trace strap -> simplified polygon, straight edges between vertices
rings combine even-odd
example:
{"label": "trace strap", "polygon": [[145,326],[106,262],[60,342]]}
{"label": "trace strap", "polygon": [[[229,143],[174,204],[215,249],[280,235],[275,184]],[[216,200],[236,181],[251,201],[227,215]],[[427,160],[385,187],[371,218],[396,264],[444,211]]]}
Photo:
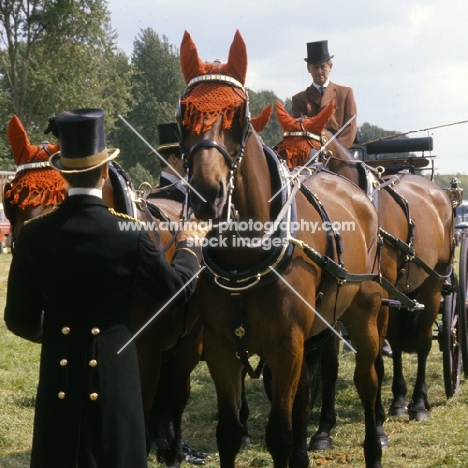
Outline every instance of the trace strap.
{"label": "trace strap", "polygon": [[415,301],[414,301],[394,287],[391,283],[379,274],[362,274],[350,273],[343,267],[338,264],[329,257],[321,255],[317,250],[304,242],[294,238],[290,238],[289,241],[301,248],[309,258],[317,264],[325,271],[334,277],[340,283],[350,282],[353,283],[360,283],[366,281],[373,281],[378,283],[396,299],[399,300],[404,307],[410,310],[421,310],[424,306]]}

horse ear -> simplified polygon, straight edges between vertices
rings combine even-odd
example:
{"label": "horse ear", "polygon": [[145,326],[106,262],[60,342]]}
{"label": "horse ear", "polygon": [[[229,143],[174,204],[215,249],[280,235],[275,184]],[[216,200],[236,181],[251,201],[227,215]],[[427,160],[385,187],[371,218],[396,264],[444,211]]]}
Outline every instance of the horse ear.
{"label": "horse ear", "polygon": [[330,119],[333,114],[335,105],[335,100],[333,99],[330,103],[315,116],[308,119],[304,119],[303,124],[305,130],[314,133],[321,134],[326,127]]}
{"label": "horse ear", "polygon": [[246,45],[242,36],[239,30],[237,30],[230,48],[227,65],[231,73],[229,73],[232,77],[236,79],[244,86],[247,72],[247,66],[248,62]]}
{"label": "horse ear", "polygon": [[205,64],[199,57],[197,48],[189,32],[185,31],[181,44],[180,53],[180,60],[182,72],[186,83],[187,85],[193,77],[206,73],[205,72]]}
{"label": "horse ear", "polygon": [[28,136],[20,120],[16,115],[13,115],[7,127],[7,135],[12,151],[16,166],[19,165],[28,160],[34,153],[36,149],[35,147],[31,147]]}
{"label": "horse ear", "polygon": [[257,133],[262,131],[265,127],[269,121],[272,114],[272,104],[270,104],[264,108],[259,114],[251,119],[252,125],[254,129]]}
{"label": "horse ear", "polygon": [[296,119],[291,116],[290,115],[286,110],[280,101],[277,101],[276,108],[277,119],[284,131],[291,131],[296,123]]}

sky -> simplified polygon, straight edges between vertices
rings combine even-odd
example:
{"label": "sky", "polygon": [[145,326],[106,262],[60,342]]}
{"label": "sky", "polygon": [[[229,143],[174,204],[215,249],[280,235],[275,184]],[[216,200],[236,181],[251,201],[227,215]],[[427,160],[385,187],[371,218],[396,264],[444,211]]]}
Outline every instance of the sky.
{"label": "sky", "polygon": [[203,60],[210,62],[217,58],[225,63],[236,30],[240,31],[246,43],[248,55],[247,87],[254,91],[271,90],[282,100],[310,86],[311,80],[304,60],[307,42],[326,40],[334,63],[330,78],[333,82],[353,88],[358,110],[357,120],[358,126],[366,122],[397,133],[409,132],[408,137],[433,136],[436,174],[468,174],[468,156],[466,141],[468,130],[468,122],[468,3],[464,0],[425,1],[401,0],[330,0],[326,2],[289,0],[108,0],[112,28],[118,35],[117,45],[130,57],[133,50],[133,42],[148,27],[179,49],[185,29],[190,33]]}

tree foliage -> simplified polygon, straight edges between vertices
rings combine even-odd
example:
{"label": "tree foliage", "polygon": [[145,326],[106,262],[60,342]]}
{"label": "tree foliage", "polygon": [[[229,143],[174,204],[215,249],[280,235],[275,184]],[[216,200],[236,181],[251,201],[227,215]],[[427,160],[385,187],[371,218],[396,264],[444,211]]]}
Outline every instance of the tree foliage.
{"label": "tree foliage", "polygon": [[110,17],[105,0],[31,0],[27,2],[14,0],[0,0],[0,93],[3,99],[8,99],[8,119],[13,112],[19,117],[29,134],[31,141],[40,141],[44,139],[43,133],[50,115],[68,109],[83,107],[100,107],[106,111],[106,128],[110,132],[114,129],[117,112],[126,113],[133,105],[130,91],[131,67],[126,56],[116,49],[116,34],[110,29]]}
{"label": "tree foliage", "polygon": [[276,112],[276,104],[279,99],[273,91],[265,90],[257,92],[248,89],[250,105],[250,110],[252,117],[258,114],[271,103],[273,107],[273,112],[269,122],[265,128],[260,134],[265,144],[272,147],[279,143],[282,139],[283,131],[277,119]]}
{"label": "tree foliage", "polygon": [[185,84],[181,71],[178,50],[170,44],[165,36],[160,37],[150,28],[141,31],[138,37],[134,42],[134,47],[132,55],[132,63],[134,70],[132,82],[132,94],[135,105],[124,119],[135,129],[130,129],[124,121],[119,122],[117,143],[122,153],[122,164],[128,169],[138,164],[152,174],[155,179],[159,178],[160,169],[158,157],[150,150],[158,145],[157,125],[175,121],[175,112],[179,97],[185,88]]}

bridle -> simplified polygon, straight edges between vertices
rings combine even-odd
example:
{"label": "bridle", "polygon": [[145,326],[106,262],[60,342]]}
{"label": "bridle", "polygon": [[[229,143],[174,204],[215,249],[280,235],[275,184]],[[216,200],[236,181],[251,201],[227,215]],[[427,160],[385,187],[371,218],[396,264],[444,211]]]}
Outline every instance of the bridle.
{"label": "bridle", "polygon": [[[52,169],[48,158],[52,155],[48,148],[48,142],[44,142],[39,145],[35,154],[32,159],[28,162],[20,164],[16,167],[15,177],[13,179],[14,182],[17,177],[23,176],[26,172],[45,169]],[[5,213],[10,221],[11,226],[15,222],[14,218],[14,214],[10,205],[10,202],[7,198],[5,194],[6,190],[6,185],[3,188],[3,196]],[[12,253],[14,250],[16,240],[13,228],[11,232],[12,246]],[[38,156],[42,149],[48,156],[47,160],[40,159]]]}
{"label": "bridle", "polygon": [[[240,82],[231,77],[219,74],[208,74],[199,76],[192,79],[188,84],[183,96],[179,100],[176,117],[178,123],[180,136],[179,141],[180,153],[185,165],[188,179],[190,179],[190,173],[194,157],[197,151],[204,148],[215,148],[222,155],[226,162],[230,172],[228,185],[227,216],[227,222],[230,222],[232,197],[234,189],[234,176],[244,156],[246,146],[252,131],[248,92]],[[208,82],[218,82],[230,85],[235,92],[244,100],[244,114],[242,134],[239,148],[232,157],[226,147],[211,139],[204,139],[194,144],[187,153],[183,144],[182,137],[182,106],[181,101],[195,85]],[[188,211],[190,186],[187,191],[185,209]],[[242,90],[244,96],[236,90]]]}
{"label": "bridle", "polygon": [[[18,165],[16,169],[16,174],[17,174],[26,170],[51,168],[50,167],[49,159],[45,160],[36,159],[34,156],[29,162]],[[52,155],[48,149],[48,142],[43,142],[38,148],[36,152],[36,156],[42,149],[46,152],[49,157]]]}

